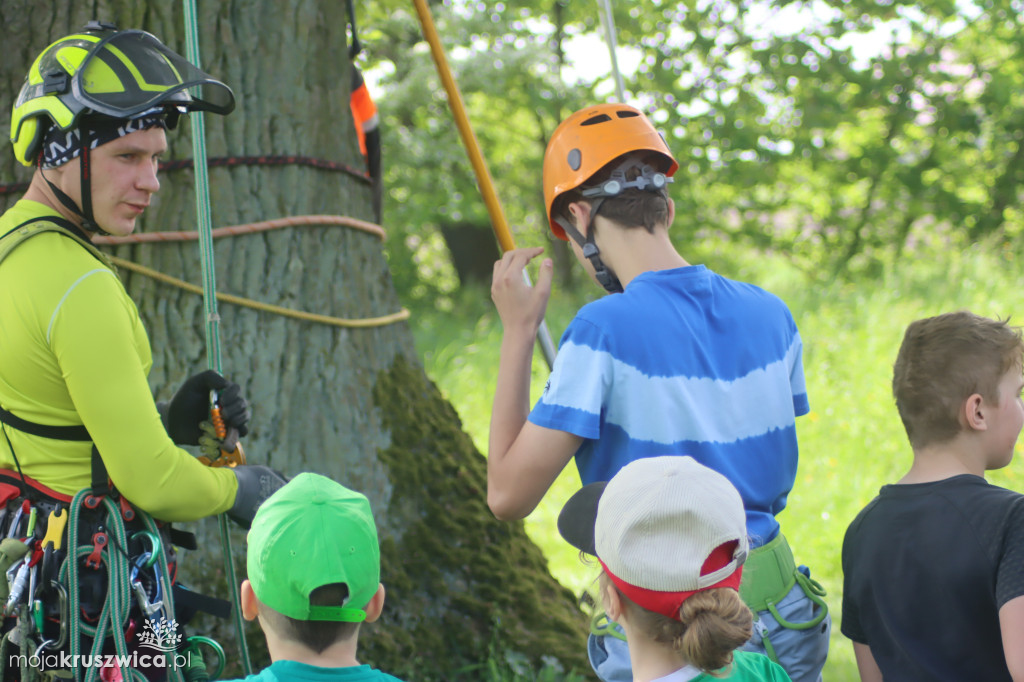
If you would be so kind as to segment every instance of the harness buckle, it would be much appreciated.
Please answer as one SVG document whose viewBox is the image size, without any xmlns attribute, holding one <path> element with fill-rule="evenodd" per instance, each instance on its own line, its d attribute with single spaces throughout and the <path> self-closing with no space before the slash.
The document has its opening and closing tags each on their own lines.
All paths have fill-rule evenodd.
<svg viewBox="0 0 1024 682">
<path fill-rule="evenodd" d="M 136 513 L 130 503 L 121 495 L 118 500 L 122 516 L 124 520 L 129 522 L 135 519 Z"/>
</svg>

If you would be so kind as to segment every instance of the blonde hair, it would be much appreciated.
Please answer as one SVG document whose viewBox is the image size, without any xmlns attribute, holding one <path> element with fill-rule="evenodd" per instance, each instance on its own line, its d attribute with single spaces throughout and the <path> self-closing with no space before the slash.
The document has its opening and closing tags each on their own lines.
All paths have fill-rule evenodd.
<svg viewBox="0 0 1024 682">
<path fill-rule="evenodd" d="M 751 638 L 753 626 L 753 615 L 734 588 L 715 588 L 696 593 L 682 603 L 677 620 L 641 607 L 615 588 L 629 612 L 632 621 L 641 634 L 658 643 L 668 645 L 680 653 L 687 662 L 707 674 L 717 676 L 719 671 L 732 663 L 734 650 Z M 602 573 L 602 580 L 613 586 L 609 579 Z"/>
</svg>

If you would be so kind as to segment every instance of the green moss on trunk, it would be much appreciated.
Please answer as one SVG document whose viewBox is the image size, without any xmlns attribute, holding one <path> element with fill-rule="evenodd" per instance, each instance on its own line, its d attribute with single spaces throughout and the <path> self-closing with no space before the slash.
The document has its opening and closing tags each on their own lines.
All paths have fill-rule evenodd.
<svg viewBox="0 0 1024 682">
<path fill-rule="evenodd" d="M 387 467 L 393 490 L 387 508 L 374 510 L 381 528 L 382 581 L 387 589 L 387 601 L 381 623 L 367 627 L 360 643 L 362 658 L 394 674 L 405 674 L 414 679 L 459 679 L 458 671 L 485 662 L 489 657 L 526 656 L 535 666 L 555 658 L 567 670 L 589 673 L 585 650 L 587 625 L 571 593 L 551 577 L 542 553 L 526 534 L 522 523 L 497 521 L 486 506 L 486 463 L 462 428 L 456 412 L 419 368 L 399 356 L 390 369 L 379 373 L 373 396 L 385 429 L 391 436 L 390 447 L 379 452 L 380 461 Z M 466 672 L 462 679 L 479 679 L 479 672 Z"/>
</svg>

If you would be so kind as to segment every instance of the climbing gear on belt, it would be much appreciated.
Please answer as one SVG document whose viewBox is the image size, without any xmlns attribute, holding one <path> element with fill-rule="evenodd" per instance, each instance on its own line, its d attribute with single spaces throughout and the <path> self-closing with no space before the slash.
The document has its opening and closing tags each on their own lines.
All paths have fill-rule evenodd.
<svg viewBox="0 0 1024 682">
<path fill-rule="evenodd" d="M 782 627 L 794 630 L 805 630 L 818 626 L 828 614 L 828 607 L 823 597 L 827 595 L 823 587 L 797 567 L 791 550 L 785 537 L 780 532 L 773 540 L 751 551 L 746 563 L 740 589 L 740 597 L 755 615 L 755 628 L 760 621 L 756 616 L 759 612 L 768 611 Z M 785 619 L 778 610 L 777 606 L 797 584 L 816 607 L 817 614 L 808 621 L 797 623 Z M 777 660 L 766 630 L 762 624 L 758 631 L 762 636 L 762 641 L 771 659 Z"/>
</svg>

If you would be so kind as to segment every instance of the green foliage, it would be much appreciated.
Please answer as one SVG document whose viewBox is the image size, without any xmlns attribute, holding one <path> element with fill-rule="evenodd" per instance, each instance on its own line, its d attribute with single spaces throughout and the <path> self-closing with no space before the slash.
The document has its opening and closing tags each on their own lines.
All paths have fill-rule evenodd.
<svg viewBox="0 0 1024 682">
<path fill-rule="evenodd" d="M 1024 0 L 853 1 L 827 4 L 788 0 L 681 0 L 677 2 L 613 3 L 621 63 L 637 64 L 625 72 L 627 100 L 644 108 L 663 130 L 681 165 L 674 188 L 679 228 L 701 239 L 720 239 L 781 253 L 812 281 L 824 282 L 844 274 L 876 274 L 923 241 L 941 240 L 958 249 L 991 234 L 1012 241 L 1024 230 L 1021 202 L 1024 167 Z M 585 77 L 587 61 L 603 56 L 569 49 L 580 37 L 601 38 L 597 4 L 546 0 L 448 0 L 431 8 L 475 132 L 514 233 L 529 243 L 539 243 L 544 232 L 539 168 L 547 138 L 560 119 L 580 106 L 610 97 L 609 74 Z M 361 5 L 365 67 L 381 75 L 379 93 L 385 155 L 390 264 L 400 290 L 420 300 L 446 300 L 451 291 L 422 268 L 441 224 L 465 221 L 486 229 L 490 222 L 417 21 L 407 2 L 387 1 Z"/>
<path fill-rule="evenodd" d="M 798 421 L 801 457 L 796 484 L 780 520 L 800 563 L 806 564 L 826 588 L 834 620 L 832 644 L 824 679 L 841 682 L 858 680 L 851 644 L 840 635 L 842 582 L 839 552 L 846 526 L 883 484 L 899 478 L 910 465 L 910 452 L 890 394 L 891 368 L 905 327 L 914 319 L 963 308 L 991 317 L 1012 315 L 1019 324 L 1019 292 L 1024 285 L 1022 255 L 997 239 L 962 250 L 942 247 L 921 248 L 898 264 L 887 264 L 875 275 L 808 287 L 804 275 L 784 258 L 723 242 L 705 242 L 701 260 L 724 275 L 757 283 L 780 295 L 791 307 L 805 344 L 804 361 L 812 412 Z M 429 308 L 414 310 L 413 327 L 427 370 L 457 410 L 480 448 L 485 448 L 500 342 L 500 325 L 484 291 L 466 291 L 453 311 L 440 316 Z M 558 511 L 580 482 L 570 466 L 526 522 L 527 533 L 542 547 L 554 576 L 578 595 L 596 576 L 596 568 L 582 564 L 576 552 L 559 538 L 555 526 Z M 557 337 L 582 301 L 579 295 L 556 289 L 547 318 Z M 1023 448 L 1018 444 L 1017 461 L 988 477 L 993 483 L 1024 491 Z M 532 394 L 539 397 L 548 373 L 539 354 L 534 363 Z"/>
</svg>

